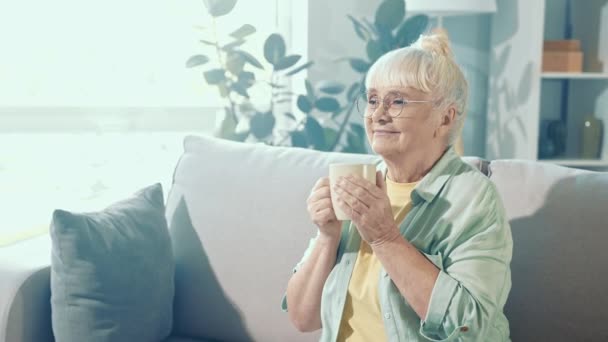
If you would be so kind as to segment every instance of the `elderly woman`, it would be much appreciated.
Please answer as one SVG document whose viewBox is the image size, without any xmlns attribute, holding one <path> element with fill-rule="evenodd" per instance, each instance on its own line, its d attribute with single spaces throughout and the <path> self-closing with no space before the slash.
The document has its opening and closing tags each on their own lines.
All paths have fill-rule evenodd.
<svg viewBox="0 0 608 342">
<path fill-rule="evenodd" d="M 370 69 L 366 81 L 367 92 L 357 107 L 364 118 L 368 140 L 374 151 L 382 157 L 375 185 L 357 176 L 342 177 L 333 188 L 339 208 L 351 215 L 351 221 L 341 222 L 336 219 L 330 199 L 330 185 L 327 178 L 321 178 L 315 185 L 307 202 L 310 216 L 318 228 L 318 234 L 311 242 L 289 283 L 283 305 L 295 327 L 304 332 L 322 329 L 321 341 L 509 341 L 509 324 L 502 310 L 511 287 L 510 263 L 512 252 L 511 232 L 501 200 L 493 184 L 481 173 L 461 160 L 452 147 L 463 126 L 467 96 L 467 84 L 461 71 L 454 61 L 445 34 L 422 35 L 412 46 L 395 50 L 381 57 Z"/>
</svg>

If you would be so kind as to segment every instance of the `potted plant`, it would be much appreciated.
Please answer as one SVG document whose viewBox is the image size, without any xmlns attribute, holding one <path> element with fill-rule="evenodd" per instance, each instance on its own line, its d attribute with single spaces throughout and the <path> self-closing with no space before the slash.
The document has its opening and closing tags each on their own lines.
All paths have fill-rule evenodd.
<svg viewBox="0 0 608 342">
<path fill-rule="evenodd" d="M 207 55 L 199 54 L 191 57 L 185 64 L 189 67 L 207 66 L 204 76 L 208 84 L 217 86 L 221 97 L 226 101 L 225 115 L 216 134 L 220 137 L 240 141 L 251 139 L 273 145 L 287 145 L 327 151 L 341 151 L 355 153 L 367 153 L 365 146 L 365 130 L 361 124 L 349 122 L 355 107 L 355 100 L 364 90 L 364 80 L 369 67 L 383 54 L 394 49 L 410 45 L 428 26 L 428 16 L 420 15 L 405 19 L 405 2 L 401 0 L 383 0 L 376 11 L 373 22 L 365 18 L 347 17 L 352 22 L 354 33 L 365 43 L 365 55 L 339 58 L 335 62 L 346 62 L 361 76 L 358 80 L 348 85 L 332 80 L 322 80 L 313 85 L 309 80 L 305 80 L 306 94 L 295 94 L 288 91 L 287 82 L 291 76 L 312 66 L 313 62 L 297 64 L 302 56 L 287 53 L 282 36 L 275 33 L 268 36 L 263 47 L 263 56 L 268 69 L 253 54 L 240 48 L 248 36 L 257 32 L 252 25 L 245 24 L 230 34 L 233 40 L 225 44 L 216 40 L 201 40 L 217 56 L 213 59 Z M 269 88 L 269 110 L 259 111 L 251 105 L 247 90 L 257 82 L 264 82 Z M 237 0 L 205 0 L 205 4 L 215 27 L 215 18 L 229 14 Z M 249 67 L 270 70 L 270 81 L 256 80 Z M 297 116 L 278 105 L 292 100 L 296 95 L 297 107 L 303 114 Z M 283 115 L 293 121 L 288 129 L 279 129 L 275 127 L 277 115 Z M 248 121 L 248 128 L 243 130 L 236 129 L 242 120 Z"/>
</svg>

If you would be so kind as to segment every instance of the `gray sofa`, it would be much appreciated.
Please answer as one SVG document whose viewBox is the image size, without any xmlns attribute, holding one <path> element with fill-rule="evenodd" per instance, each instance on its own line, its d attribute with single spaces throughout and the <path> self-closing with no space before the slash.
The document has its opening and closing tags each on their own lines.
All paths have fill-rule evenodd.
<svg viewBox="0 0 608 342">
<path fill-rule="evenodd" d="M 174 247 L 176 265 L 173 336 L 166 341 L 315 341 L 319 333 L 302 334 L 296 331 L 280 308 L 280 302 L 292 269 L 316 230 L 307 217 L 305 200 L 316 179 L 327 174 L 328 164 L 334 162 L 374 162 L 378 156 L 325 153 L 309 150 L 236 143 L 201 137 L 187 137 L 184 143 L 185 151 L 175 170 L 173 186 L 167 197 L 167 215 Z M 535 162 L 511 160 L 499 160 L 489 163 L 476 158 L 465 158 L 489 176 L 501 194 L 511 222 L 514 244 L 512 267 L 513 287 L 505 310 L 510 321 L 512 341 L 608 341 L 608 247 L 608 174 L 588 172 Z M 49 277 L 50 241 L 49 236 L 42 236 L 0 249 L 0 342 L 52 342 Z"/>
</svg>

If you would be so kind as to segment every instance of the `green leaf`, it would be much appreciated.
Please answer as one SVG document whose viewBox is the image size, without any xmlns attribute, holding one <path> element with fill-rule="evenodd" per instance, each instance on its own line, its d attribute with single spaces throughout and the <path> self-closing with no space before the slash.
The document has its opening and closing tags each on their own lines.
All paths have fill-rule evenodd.
<svg viewBox="0 0 608 342">
<path fill-rule="evenodd" d="M 354 123 L 350 123 L 350 127 L 351 131 L 357 135 L 362 141 L 366 138 L 366 134 L 365 129 L 362 125 Z"/>
<path fill-rule="evenodd" d="M 380 5 L 377 10 L 375 14 L 375 23 L 376 27 L 385 29 L 390 31 L 397 27 L 403 20 L 405 16 L 405 0 L 384 0 Z"/>
<path fill-rule="evenodd" d="M 240 39 L 242 40 L 237 40 L 232 42 L 225 45 L 221 48 L 224 51 L 230 51 L 234 48 L 239 46 L 245 43 L 245 40 L 244 40 Z"/>
<path fill-rule="evenodd" d="M 351 102 L 355 101 L 361 92 L 362 93 L 361 87 L 360 83 L 356 82 L 350 86 L 350 87 L 347 92 L 347 99 Z"/>
<path fill-rule="evenodd" d="M 300 60 L 301 56 L 299 55 L 290 55 L 282 58 L 277 61 L 274 65 L 274 70 L 277 71 L 283 70 L 291 67 L 297 63 Z"/>
<path fill-rule="evenodd" d="M 301 65 L 285 74 L 287 76 L 291 76 L 299 72 L 312 66 L 315 63 L 312 61 L 310 61 L 306 63 L 302 65 Z"/>
<path fill-rule="evenodd" d="M 333 112 L 339 109 L 340 107 L 339 103 L 335 98 L 327 97 L 322 97 L 315 101 L 315 102 L 314 106 L 320 110 L 320 111 L 327 112 Z"/>
<path fill-rule="evenodd" d="M 313 102 L 315 98 L 315 94 L 312 85 L 308 79 L 306 80 L 305 81 L 305 86 L 307 94 L 308 100 L 311 102 Z"/>
<path fill-rule="evenodd" d="M 353 24 L 354 30 L 358 37 L 365 41 L 369 39 L 370 39 L 371 35 L 367 28 L 359 21 L 349 14 L 347 17 L 350 19 Z"/>
<path fill-rule="evenodd" d="M 345 87 L 344 85 L 336 81 L 322 80 L 323 81 L 319 81 L 316 85 L 317 89 L 325 93 L 330 94 L 339 94 L 344 91 Z"/>
<path fill-rule="evenodd" d="M 255 74 L 251 72 L 245 71 L 243 71 L 238 74 L 237 82 L 247 88 L 251 87 L 254 84 L 255 80 Z"/>
<path fill-rule="evenodd" d="M 205 79 L 208 84 L 212 85 L 217 84 L 225 80 L 226 79 L 225 74 L 225 70 L 223 69 L 213 69 L 203 73 Z"/>
<path fill-rule="evenodd" d="M 254 111 L 255 111 L 255 109 L 251 103 L 252 102 L 247 101 L 243 101 L 238 105 L 240 113 L 246 115 Z"/>
<path fill-rule="evenodd" d="M 245 86 L 239 83 L 233 83 L 230 85 L 230 89 L 231 89 L 240 95 L 244 97 L 249 98 L 249 95 Z"/>
<path fill-rule="evenodd" d="M 365 25 L 369 32 L 374 33 L 372 34 L 378 35 L 378 31 L 374 24 L 373 24 L 366 18 L 362 18 L 362 21 L 364 25 Z"/>
<path fill-rule="evenodd" d="M 260 69 L 264 69 L 260 62 L 254 57 L 250 54 L 249 53 L 242 50 L 237 50 L 236 52 L 238 53 L 243 57 L 246 62 L 255 67 Z"/>
<path fill-rule="evenodd" d="M 313 107 L 311 102 L 307 97 L 303 95 L 299 95 L 297 101 L 297 105 L 300 110 L 305 113 L 310 113 Z"/>
<path fill-rule="evenodd" d="M 318 121 L 311 116 L 306 117 L 305 130 L 309 144 L 312 144 L 315 149 L 323 149 L 325 146 L 325 135 L 322 127 Z"/>
<path fill-rule="evenodd" d="M 236 0 L 202 0 L 207 9 L 210 15 L 214 17 L 219 17 L 228 14 L 234 7 L 236 3 Z"/>
<path fill-rule="evenodd" d="M 225 83 L 221 83 L 217 84 L 218 89 L 221 97 L 224 98 L 228 97 L 229 93 L 229 89 L 227 87 Z"/>
<path fill-rule="evenodd" d="M 358 153 L 363 154 L 367 153 L 363 140 L 359 138 L 355 133 L 349 132 L 347 135 L 347 144 L 342 151 L 344 152 L 351 153 Z"/>
<path fill-rule="evenodd" d="M 218 130 L 215 135 L 221 138 L 228 139 L 234 136 L 235 131 L 237 124 L 237 122 L 234 115 L 230 114 L 228 108 L 226 108 L 226 113 L 221 122 Z"/>
<path fill-rule="evenodd" d="M 367 153 L 367 150 L 365 146 L 366 136 L 365 130 L 363 126 L 355 123 L 352 123 L 349 125 L 350 129 L 347 135 L 347 144 L 343 150 L 343 152 L 354 153 Z"/>
<path fill-rule="evenodd" d="M 359 58 L 350 58 L 349 61 L 351 67 L 356 71 L 360 73 L 365 73 L 369 70 L 370 66 L 370 64 L 364 60 Z"/>
<path fill-rule="evenodd" d="M 276 119 L 271 112 L 262 113 L 258 112 L 251 118 L 250 123 L 250 131 L 257 139 L 261 139 L 265 138 L 271 134 L 275 125 Z"/>
<path fill-rule="evenodd" d="M 186 65 L 187 68 L 190 68 L 206 64 L 209 60 L 208 56 L 202 55 L 194 55 L 187 60 Z"/>
<path fill-rule="evenodd" d="M 266 40 L 264 44 L 264 57 L 270 64 L 275 65 L 277 64 L 279 60 L 285 57 L 286 49 L 284 40 L 281 35 L 274 33 L 269 36 Z"/>
<path fill-rule="evenodd" d="M 299 130 L 297 131 L 293 131 L 290 133 L 292 146 L 295 147 L 308 148 L 307 136 L 304 132 L 304 131 Z"/>
<path fill-rule="evenodd" d="M 242 131 L 244 132 L 235 133 L 231 139 L 231 140 L 235 141 L 244 142 L 249 135 L 250 133 L 250 131 Z"/>
<path fill-rule="evenodd" d="M 286 112 L 285 114 L 284 112 L 284 115 L 294 121 L 296 121 L 296 120 L 295 116 L 291 113 L 290 112 Z"/>
<path fill-rule="evenodd" d="M 275 83 L 268 83 L 272 88 L 277 89 L 283 89 L 288 88 L 286 87 L 288 86 Z"/>
<path fill-rule="evenodd" d="M 384 54 L 381 43 L 377 41 L 373 40 L 371 40 L 367 42 L 366 49 L 367 55 L 372 64 L 374 62 Z"/>
<path fill-rule="evenodd" d="M 380 44 L 383 51 L 390 51 L 394 49 L 395 47 L 396 42 L 391 30 L 388 30 L 382 27 L 377 28 L 378 34 L 378 40 L 377 40 Z"/>
<path fill-rule="evenodd" d="M 214 46 L 218 46 L 218 44 L 214 42 L 206 40 L 201 40 L 199 41 L 207 45 Z"/>
<path fill-rule="evenodd" d="M 334 119 L 338 117 L 343 112 L 344 108 L 341 108 L 337 110 L 332 113 L 331 118 Z"/>
<path fill-rule="evenodd" d="M 247 36 L 252 34 L 256 32 L 256 31 L 255 27 L 249 24 L 244 24 L 238 29 L 231 33 L 230 36 L 234 37 L 235 39 L 240 40 Z"/>
<path fill-rule="evenodd" d="M 327 127 L 324 128 L 324 133 L 325 141 L 326 145 L 324 150 L 329 152 L 329 150 L 334 143 L 337 138 L 338 134 L 338 131 L 334 129 Z"/>
<path fill-rule="evenodd" d="M 429 21 L 428 17 L 425 15 L 417 15 L 407 19 L 401 26 L 400 26 L 395 35 L 395 39 L 399 47 L 405 47 L 410 45 L 417 40 L 420 35 L 427 29 Z"/>
<path fill-rule="evenodd" d="M 237 76 L 243 71 L 243 66 L 244 68 L 245 61 L 241 55 L 237 53 L 230 53 L 227 55 L 226 66 L 227 70 L 234 75 Z"/>
</svg>

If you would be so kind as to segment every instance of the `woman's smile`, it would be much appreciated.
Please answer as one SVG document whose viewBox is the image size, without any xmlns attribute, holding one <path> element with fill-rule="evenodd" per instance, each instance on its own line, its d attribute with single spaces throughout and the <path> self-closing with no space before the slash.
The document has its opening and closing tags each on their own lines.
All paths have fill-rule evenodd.
<svg viewBox="0 0 608 342">
<path fill-rule="evenodd" d="M 376 129 L 372 132 L 374 133 L 374 137 L 387 137 L 398 136 L 401 132 L 399 131 L 387 129 Z"/>
</svg>

